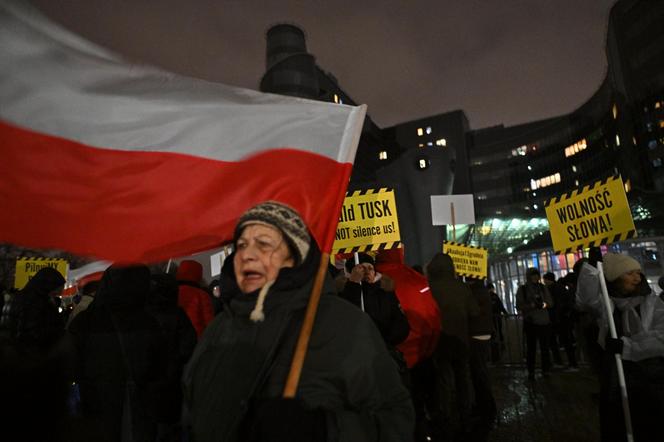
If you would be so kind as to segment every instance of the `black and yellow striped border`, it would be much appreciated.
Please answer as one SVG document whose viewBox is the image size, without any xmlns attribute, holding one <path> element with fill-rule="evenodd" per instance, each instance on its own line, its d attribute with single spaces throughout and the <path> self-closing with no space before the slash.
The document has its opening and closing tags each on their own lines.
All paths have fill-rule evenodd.
<svg viewBox="0 0 664 442">
<path fill-rule="evenodd" d="M 578 195 L 589 191 L 595 188 L 606 184 L 613 181 L 621 179 L 621 175 L 615 175 L 608 177 L 589 185 L 586 185 L 580 188 L 578 188 L 551 199 L 545 202 L 544 207 L 548 207 L 552 204 L 556 204 L 574 197 Z"/>
<path fill-rule="evenodd" d="M 475 249 L 482 250 L 488 252 L 488 249 L 482 247 L 470 245 L 467 244 L 450 241 L 443 241 L 445 245 L 446 244 L 453 246 L 458 246 Z"/>
<path fill-rule="evenodd" d="M 384 187 L 386 188 L 373 189 L 357 190 L 350 192 L 346 192 L 346 197 L 354 197 L 358 196 L 385 193 L 393 191 L 393 188 L 392 188 Z"/>
<path fill-rule="evenodd" d="M 584 243 L 579 245 L 575 248 L 568 248 L 564 250 L 553 251 L 557 255 L 571 253 L 575 251 L 584 249 L 588 248 L 597 247 L 608 244 L 631 239 L 636 237 L 636 230 L 629 230 L 629 231 L 619 234 L 613 236 L 609 236 L 605 237 L 598 241 L 591 241 L 588 243 Z"/>
<path fill-rule="evenodd" d="M 401 241 L 394 241 L 396 242 L 391 242 L 351 247 L 352 248 L 343 248 L 333 251 L 334 254 L 342 254 L 359 252 L 378 251 L 391 249 L 403 247 Z"/>
</svg>

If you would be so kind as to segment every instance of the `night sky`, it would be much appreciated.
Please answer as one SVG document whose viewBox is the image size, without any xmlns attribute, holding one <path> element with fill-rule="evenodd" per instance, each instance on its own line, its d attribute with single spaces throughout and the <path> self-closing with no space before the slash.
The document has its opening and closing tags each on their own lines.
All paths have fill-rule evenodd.
<svg viewBox="0 0 664 442">
<path fill-rule="evenodd" d="M 335 75 L 343 88 L 356 102 L 368 104 L 371 117 L 381 127 L 455 109 L 464 109 L 473 129 L 499 124 L 512 125 L 570 112 L 587 100 L 599 86 L 606 73 L 605 41 L 609 8 L 616 0 L 430 0 L 426 1 L 364 0 L 262 0 L 31 0 L 33 4 L 70 29 L 133 60 L 156 65 L 175 72 L 256 90 L 265 68 L 265 31 L 273 24 L 285 22 L 298 24 L 305 29 L 309 51 L 315 55 L 319 66 Z"/>
</svg>

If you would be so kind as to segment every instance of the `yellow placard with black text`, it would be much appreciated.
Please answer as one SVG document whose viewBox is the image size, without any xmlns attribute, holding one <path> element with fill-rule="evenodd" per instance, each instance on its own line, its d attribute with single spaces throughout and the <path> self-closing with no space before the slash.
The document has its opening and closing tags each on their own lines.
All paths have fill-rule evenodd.
<svg viewBox="0 0 664 442">
<path fill-rule="evenodd" d="M 336 231 L 335 241 L 333 245 L 333 253 L 346 253 L 364 251 L 389 249 L 400 247 L 400 236 L 395 197 L 393 189 L 382 188 L 357 191 L 353 192 L 345 198 Z"/>
<path fill-rule="evenodd" d="M 556 254 L 565 253 L 584 248 L 603 245 L 636 237 L 636 231 L 622 180 L 619 176 L 614 176 L 562 195 L 547 202 L 545 208 L 554 248 Z"/>
<path fill-rule="evenodd" d="M 47 267 L 51 267 L 55 269 L 66 279 L 68 270 L 68 263 L 65 259 L 47 258 L 16 258 L 16 265 L 14 287 L 18 289 L 24 288 L 28 281 L 41 269 Z"/>
<path fill-rule="evenodd" d="M 443 253 L 450 255 L 454 264 L 455 270 L 458 276 L 470 277 L 474 278 L 483 279 L 487 277 L 488 269 L 488 249 L 477 247 L 446 241 L 443 245 Z"/>
</svg>

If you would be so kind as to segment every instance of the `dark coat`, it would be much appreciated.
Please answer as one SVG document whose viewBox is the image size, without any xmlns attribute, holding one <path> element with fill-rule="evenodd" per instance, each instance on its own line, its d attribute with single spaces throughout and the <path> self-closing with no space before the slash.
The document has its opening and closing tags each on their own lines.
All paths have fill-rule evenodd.
<svg viewBox="0 0 664 442">
<path fill-rule="evenodd" d="M 363 282 L 359 284 L 348 280 L 339 296 L 360 308 L 362 303 L 361 299 L 363 296 L 364 307 L 364 311 L 369 315 L 380 332 L 384 340 L 389 346 L 394 347 L 403 342 L 408 336 L 410 329 L 407 318 L 401 308 L 398 300 L 393 291 L 387 291 L 382 288 L 380 281 L 372 283 Z"/>
<path fill-rule="evenodd" d="M 441 318 L 441 335 L 435 356 L 446 358 L 467 356 L 469 341 L 469 326 L 471 318 L 479 315 L 479 308 L 469 288 L 461 281 L 457 279 L 452 259 L 446 254 L 438 253 L 427 266 L 427 275 L 432 293 L 439 307 Z"/>
<path fill-rule="evenodd" d="M 470 318 L 470 325 L 469 330 L 471 336 L 491 335 L 494 331 L 493 322 L 492 304 L 491 295 L 486 287 L 485 288 L 482 281 L 477 280 L 471 282 L 468 284 L 479 308 L 479 314 Z"/>
<path fill-rule="evenodd" d="M 23 348 L 46 349 L 52 346 L 62 335 L 64 331 L 64 323 L 63 318 L 59 313 L 55 303 L 49 294 L 64 285 L 65 279 L 58 271 L 52 268 L 47 267 L 42 269 L 34 275 L 22 290 L 15 295 L 13 301 L 6 309 L 4 323 L 12 340 Z"/>
<path fill-rule="evenodd" d="M 166 374 L 164 384 L 160 386 L 160 399 L 157 404 L 156 414 L 161 422 L 176 422 L 180 419 L 182 402 L 181 381 L 184 366 L 189 360 L 194 350 L 197 340 L 196 331 L 187 315 L 182 308 L 178 306 L 178 286 L 176 280 L 170 275 L 163 274 L 152 276 L 152 285 L 146 306 L 147 312 L 155 318 L 159 324 L 167 346 L 168 365 L 162 368 Z"/>
<path fill-rule="evenodd" d="M 191 427 L 192 438 L 198 442 L 221 440 L 231 442 L 242 440 L 241 423 L 250 420 L 250 410 L 264 399 L 281 396 L 291 361 L 295 344 L 321 254 L 313 246 L 303 264 L 295 268 L 282 270 L 266 297 L 264 306 L 265 320 L 255 324 L 248 317 L 255 305 L 258 293 L 242 294 L 237 287 L 225 289 L 231 301 L 206 329 L 184 373 L 186 411 Z M 327 414 L 329 441 L 363 441 L 367 440 L 402 441 L 412 439 L 414 418 L 409 395 L 401 383 L 396 366 L 369 317 L 335 295 L 332 281 L 328 278 L 325 284 L 296 395 L 310 408 L 322 410 Z M 233 275 L 233 256 L 226 260 L 222 273 Z"/>
<path fill-rule="evenodd" d="M 542 283 L 536 283 L 528 282 L 518 288 L 516 296 L 516 307 L 523 315 L 524 322 L 531 323 L 537 325 L 549 325 L 551 321 L 549 313 L 549 309 L 553 307 L 554 303 L 548 289 Z M 547 308 L 541 308 L 542 302 L 546 303 Z"/>
<path fill-rule="evenodd" d="M 159 400 L 159 388 L 163 385 L 168 363 L 167 348 L 158 322 L 146 312 L 144 305 L 150 286 L 149 268 L 142 266 L 122 268 L 111 267 L 105 272 L 94 302 L 71 322 L 68 331 L 77 352 L 77 380 L 80 386 L 81 411 L 87 418 L 98 419 L 111 440 L 120 440 L 122 428 L 122 415 L 127 389 L 131 389 L 131 405 L 134 435 L 139 440 L 147 440 L 154 431 L 156 420 L 155 405 Z"/>
</svg>

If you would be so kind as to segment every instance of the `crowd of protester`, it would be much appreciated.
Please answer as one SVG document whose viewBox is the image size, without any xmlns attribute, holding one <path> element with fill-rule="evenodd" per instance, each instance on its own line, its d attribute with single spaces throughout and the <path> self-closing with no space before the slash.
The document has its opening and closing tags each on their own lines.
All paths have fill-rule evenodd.
<svg viewBox="0 0 664 442">
<path fill-rule="evenodd" d="M 343 441 L 488 441 L 499 412 L 492 390 L 488 363 L 499 361 L 504 342 L 503 322 L 507 312 L 493 285 L 482 280 L 457 277 L 451 256 L 438 252 L 423 269 L 440 314 L 441 330 L 434 353 L 409 367 L 399 347 L 411 333 L 408 319 L 400 305 L 395 281 L 377 271 L 374 257 L 362 253 L 348 259 L 343 268 L 331 268 L 322 287 L 321 301 L 294 399 L 283 397 L 291 362 L 321 254 L 298 214 L 286 206 L 268 201 L 249 210 L 238 222 L 234 241 L 235 251 L 225 262 L 219 279 L 205 284 L 200 263 L 187 259 L 167 273 L 142 265 L 110 266 L 99 280 L 80 285 L 73 304 L 64 307 L 58 302 L 65 280 L 55 269 L 42 268 L 21 291 L 4 291 L 0 320 L 2 397 L 11 398 L 2 432 L 8 440 L 71 441 Z M 535 382 L 538 345 L 543 378 L 565 360 L 567 371 L 578 371 L 576 355 L 579 346 L 592 348 L 597 362 L 592 365 L 600 380 L 600 411 L 603 440 L 625 440 L 616 375 L 610 359 L 616 354 L 623 356 L 633 410 L 634 431 L 642 441 L 664 412 L 664 301 L 648 290 L 637 262 L 626 256 L 609 254 L 604 258 L 606 279 L 615 309 L 618 339 L 608 337 L 598 293 L 575 298 L 583 262 L 563 279 L 529 268 L 526 280 L 518 289 L 516 306 L 523 319 L 528 379 Z"/>
</svg>

